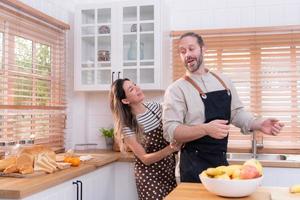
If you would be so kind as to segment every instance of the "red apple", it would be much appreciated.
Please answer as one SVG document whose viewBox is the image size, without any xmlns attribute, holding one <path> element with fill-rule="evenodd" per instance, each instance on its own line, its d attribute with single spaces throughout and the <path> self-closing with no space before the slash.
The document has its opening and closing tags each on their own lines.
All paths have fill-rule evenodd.
<svg viewBox="0 0 300 200">
<path fill-rule="evenodd" d="M 251 165 L 255 167 L 256 167 L 259 172 L 260 176 L 262 176 L 263 172 L 263 168 L 261 164 L 258 160 L 254 159 L 249 159 L 251 160 L 247 160 L 244 164 L 245 165 Z"/>
<path fill-rule="evenodd" d="M 260 174 L 256 167 L 252 165 L 243 165 L 243 166 L 240 172 L 240 179 L 249 179 L 256 178 L 260 176 Z"/>
</svg>

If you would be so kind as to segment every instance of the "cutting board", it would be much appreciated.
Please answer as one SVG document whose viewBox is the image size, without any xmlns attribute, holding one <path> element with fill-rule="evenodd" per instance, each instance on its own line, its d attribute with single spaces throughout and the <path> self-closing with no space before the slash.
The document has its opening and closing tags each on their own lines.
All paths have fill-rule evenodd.
<svg viewBox="0 0 300 200">
<path fill-rule="evenodd" d="M 267 192 L 259 191 L 256 192 L 250 195 L 250 196 L 238 198 L 231 198 L 218 196 L 214 194 L 210 193 L 207 191 L 201 191 L 199 195 L 200 195 L 201 199 L 212 200 L 227 200 L 231 199 L 238 200 L 271 200 L 271 194 Z"/>
<path fill-rule="evenodd" d="M 258 190 L 249 196 L 245 197 L 238 198 L 222 197 L 209 192 L 200 184 L 190 183 L 181 183 L 164 199 L 167 200 L 233 200 L 271 200 L 271 194 L 265 191 Z"/>
<path fill-rule="evenodd" d="M 47 174 L 45 173 L 47 172 L 38 171 L 40 172 L 36 172 L 29 174 L 24 174 L 16 173 L 12 173 L 6 174 L 2 172 L 0 172 L 0 177 L 7 177 L 22 178 L 26 178 L 38 176 Z"/>
</svg>

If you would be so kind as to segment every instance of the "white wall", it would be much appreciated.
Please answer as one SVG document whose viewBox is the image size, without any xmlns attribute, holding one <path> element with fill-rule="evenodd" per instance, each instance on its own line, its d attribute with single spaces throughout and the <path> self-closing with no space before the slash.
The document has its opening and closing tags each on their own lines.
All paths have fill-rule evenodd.
<svg viewBox="0 0 300 200">
<path fill-rule="evenodd" d="M 300 24 L 300 0 L 183 0 L 170 0 L 170 14 L 171 30 L 208 29 L 223 28 L 269 26 L 296 25 Z M 73 89 L 73 29 L 74 31 L 73 22 L 75 4 L 81 4 L 82 0 L 22 0 L 23 2 L 65 22 L 70 23 L 71 29 L 68 36 L 69 40 L 69 44 L 67 77 L 68 113 L 66 136 L 66 147 L 69 148 L 78 143 L 97 143 L 100 148 L 105 147 L 104 138 L 100 137 L 97 129 L 101 127 L 107 127 L 112 125 L 112 117 L 109 109 L 108 92 L 74 92 Z M 147 99 L 162 101 L 163 92 L 146 92 Z M 86 0 L 85 3 L 97 3 L 106 2 L 110 0 Z"/>
<path fill-rule="evenodd" d="M 300 21 L 300 0 L 208 0 L 174 0 L 171 5 L 171 26 L 173 30 L 198 29 L 202 28 L 207 29 L 223 28 L 244 27 L 275 26 L 288 25 L 299 25 Z"/>
</svg>

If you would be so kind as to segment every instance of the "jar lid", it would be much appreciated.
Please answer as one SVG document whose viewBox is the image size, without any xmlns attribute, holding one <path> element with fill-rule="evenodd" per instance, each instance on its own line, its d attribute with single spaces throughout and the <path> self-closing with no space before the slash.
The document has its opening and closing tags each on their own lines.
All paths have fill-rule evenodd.
<svg viewBox="0 0 300 200">
<path fill-rule="evenodd" d="M 9 141 L 8 144 L 9 145 L 11 146 L 16 144 L 16 142 L 14 141 Z"/>
<path fill-rule="evenodd" d="M 26 144 L 26 140 L 19 140 L 19 142 L 17 143 L 22 144 Z"/>
<path fill-rule="evenodd" d="M 32 139 L 28 140 L 27 139 L 27 144 L 34 144 L 34 140 Z"/>
</svg>

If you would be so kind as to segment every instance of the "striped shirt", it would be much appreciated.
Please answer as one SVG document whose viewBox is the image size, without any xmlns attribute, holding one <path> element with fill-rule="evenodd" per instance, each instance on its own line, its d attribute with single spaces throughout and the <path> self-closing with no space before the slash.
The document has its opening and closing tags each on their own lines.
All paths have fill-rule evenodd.
<svg viewBox="0 0 300 200">
<path fill-rule="evenodd" d="M 160 104 L 156 102 L 147 102 L 145 104 L 147 108 L 146 112 L 141 114 L 138 114 L 137 117 L 137 121 L 139 124 L 143 129 L 145 133 L 149 132 L 155 129 L 159 126 L 161 121 L 162 111 Z M 124 127 L 123 130 L 123 137 L 127 137 L 130 136 L 135 135 L 135 132 L 133 131 L 128 127 Z"/>
</svg>

